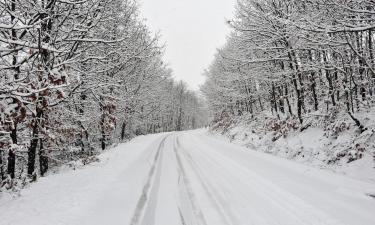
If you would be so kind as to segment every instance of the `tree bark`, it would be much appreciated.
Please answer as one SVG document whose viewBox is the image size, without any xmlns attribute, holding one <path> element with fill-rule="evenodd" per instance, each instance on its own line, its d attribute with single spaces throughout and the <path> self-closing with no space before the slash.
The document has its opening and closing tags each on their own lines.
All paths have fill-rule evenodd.
<svg viewBox="0 0 375 225">
<path fill-rule="evenodd" d="M 44 147 L 43 141 L 41 137 L 39 140 L 40 142 L 39 159 L 39 163 L 41 176 L 44 176 L 45 174 L 48 170 L 49 163 L 48 158 L 47 151 Z"/>
<path fill-rule="evenodd" d="M 4 151 L 2 150 L 0 150 L 0 181 L 6 180 L 5 179 L 5 171 L 4 167 L 3 154 Z"/>
<path fill-rule="evenodd" d="M 370 63 L 374 69 L 375 67 L 374 51 L 373 40 L 373 34 L 372 29 L 369 29 L 368 34 L 369 35 L 368 40 L 369 51 L 370 59 Z M 375 73 L 372 72 L 372 70 L 369 70 L 371 79 L 370 85 L 372 86 L 371 90 L 372 94 L 375 94 Z"/>
<path fill-rule="evenodd" d="M 15 172 L 16 156 L 14 150 L 15 149 L 9 149 L 8 156 L 8 165 L 7 172 L 13 180 L 15 177 Z M 10 134 L 13 144 L 17 144 L 17 129 L 16 125 L 14 125 L 14 129 L 11 130 L 11 134 Z"/>
<path fill-rule="evenodd" d="M 303 122 L 302 113 L 302 99 L 301 92 L 298 86 L 297 75 L 296 73 L 298 73 L 294 66 L 293 65 L 294 61 L 290 52 L 288 54 L 290 61 L 290 68 L 295 71 L 292 76 L 292 82 L 296 93 L 297 101 L 297 114 L 299 121 L 302 125 Z"/>
<path fill-rule="evenodd" d="M 280 116 L 278 112 L 277 102 L 276 95 L 275 86 L 273 82 L 272 83 L 272 88 L 271 92 L 272 96 L 271 100 L 271 104 L 274 109 L 278 119 L 280 119 Z"/>
<path fill-rule="evenodd" d="M 314 71 L 310 73 L 310 86 L 314 103 L 314 110 L 317 111 L 318 111 L 319 107 L 318 96 L 317 98 L 316 87 L 316 80 L 315 78 L 316 72 Z M 311 49 L 309 52 L 309 58 L 312 63 L 313 61 L 313 53 Z"/>
<path fill-rule="evenodd" d="M 121 128 L 121 140 L 124 140 L 125 139 L 126 131 L 126 122 L 124 121 Z"/>
<path fill-rule="evenodd" d="M 15 172 L 16 156 L 14 150 L 15 149 L 10 149 L 8 153 L 8 165 L 7 172 L 13 180 L 14 177 L 15 179 Z M 18 65 L 17 66 L 18 51 L 16 49 L 13 54 L 12 55 L 12 65 L 14 72 L 14 80 L 18 80 L 19 79 L 20 69 Z M 11 130 L 10 131 L 10 136 L 13 144 L 17 144 L 17 122 L 18 124 L 17 118 L 13 118 L 13 126 Z M 15 29 L 11 29 L 11 34 L 12 40 L 16 41 L 17 39 L 17 32 Z M 13 13 L 16 9 L 16 4 L 15 0 L 11 0 L 11 9 L 10 9 Z M 12 13 L 11 18 L 11 24 L 14 24 L 15 17 Z M 15 43 L 13 46 L 14 50 L 18 47 Z M 13 99 L 13 104 L 17 104 L 17 100 Z M 18 105 L 15 110 L 17 111 L 20 109 L 19 105 Z"/>
<path fill-rule="evenodd" d="M 279 106 L 280 110 L 284 115 L 285 113 L 285 106 L 284 101 L 285 97 L 283 93 L 283 91 L 281 87 L 282 86 L 278 86 L 279 98 Z"/>
<path fill-rule="evenodd" d="M 30 142 L 30 145 L 28 149 L 28 162 L 27 167 L 28 175 L 32 176 L 34 173 L 35 169 L 35 165 L 37 148 L 39 137 L 39 124 L 41 121 L 43 112 L 41 108 L 37 106 L 36 115 L 34 118 L 32 125 L 32 138 Z"/>
<path fill-rule="evenodd" d="M 287 84 L 285 84 L 285 98 L 287 105 L 289 114 L 291 115 L 289 116 L 293 116 L 293 114 L 291 106 L 289 99 L 289 93 Z"/>
<path fill-rule="evenodd" d="M 101 149 L 104 150 L 106 149 L 106 138 L 105 123 L 105 109 L 103 108 L 102 107 L 101 123 Z"/>
<path fill-rule="evenodd" d="M 328 68 L 327 67 L 327 65 L 324 66 L 327 68 L 324 69 L 326 78 L 328 82 L 329 90 L 328 95 L 330 96 L 332 105 L 335 106 L 336 106 L 335 95 L 333 83 L 332 75 Z M 327 64 L 328 62 L 327 58 L 326 53 L 324 50 L 322 53 L 323 61 Z"/>
</svg>

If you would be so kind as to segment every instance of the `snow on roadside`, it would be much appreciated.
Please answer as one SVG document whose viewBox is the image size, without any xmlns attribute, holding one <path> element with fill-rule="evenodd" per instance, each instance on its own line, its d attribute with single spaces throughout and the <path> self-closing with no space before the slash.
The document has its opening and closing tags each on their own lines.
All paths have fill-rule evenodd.
<svg viewBox="0 0 375 225">
<path fill-rule="evenodd" d="M 31 220 L 32 224 L 45 225 L 55 224 L 53 225 L 65 224 L 74 225 L 79 217 L 83 215 L 90 215 L 90 212 L 82 212 L 83 209 L 94 208 L 99 205 L 97 197 L 103 192 L 110 192 L 107 187 L 118 188 L 129 188 L 129 192 L 133 199 L 127 199 L 128 203 L 123 209 L 127 207 L 132 207 L 140 194 L 138 192 L 144 181 L 133 176 L 128 179 L 134 179 L 133 182 L 123 183 L 128 181 L 123 179 L 117 179 L 125 174 L 128 167 L 133 166 L 142 155 L 147 155 L 151 157 L 151 154 L 141 154 L 145 152 L 153 149 L 149 146 L 156 147 L 160 135 L 149 135 L 135 138 L 131 142 L 124 144 L 118 146 L 105 152 L 99 156 L 100 162 L 96 162 L 79 169 L 73 170 L 66 170 L 40 179 L 35 183 L 26 188 L 20 192 L 20 196 L 15 197 L 8 193 L 3 193 L 0 196 L 0 212 L 6 212 L 6 214 L 2 214 L 0 224 L 5 225 L 17 224 L 18 225 L 29 225 Z M 147 173 L 148 165 L 137 165 L 138 174 Z M 132 209 L 128 208 L 127 212 L 132 213 Z M 139 176 L 140 179 L 146 176 Z M 103 224 L 99 222 L 96 224 Z"/>
<path fill-rule="evenodd" d="M 259 116 L 256 118 L 250 118 L 245 115 L 228 121 L 219 121 L 220 125 L 214 124 L 211 129 L 211 133 L 220 136 L 224 136 L 231 142 L 248 148 L 254 150 L 268 153 L 303 163 L 330 170 L 347 175 L 354 178 L 375 182 L 375 108 L 357 115 L 364 123 L 368 130 L 360 134 L 353 122 L 346 114 L 340 115 L 341 120 L 335 124 L 329 124 L 326 120 L 322 119 L 319 121 L 313 120 L 312 126 L 305 129 L 301 132 L 298 128 L 293 130 L 294 123 L 286 121 L 278 131 L 271 131 L 267 129 L 266 121 L 272 117 L 268 115 Z"/>
</svg>

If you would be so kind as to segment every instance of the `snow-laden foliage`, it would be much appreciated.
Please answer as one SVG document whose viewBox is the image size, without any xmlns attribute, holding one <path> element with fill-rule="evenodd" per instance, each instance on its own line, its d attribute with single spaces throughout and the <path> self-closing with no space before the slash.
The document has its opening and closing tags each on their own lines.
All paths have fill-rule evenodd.
<svg viewBox="0 0 375 225">
<path fill-rule="evenodd" d="M 202 117 L 204 109 L 201 100 L 193 93 L 187 90 L 185 84 L 173 81 L 170 70 L 162 61 L 162 49 L 158 43 L 158 38 L 151 35 L 139 16 L 136 1 L 130 0 L 0 0 L 0 186 L 11 188 L 17 183 L 27 183 L 30 179 L 35 180 L 39 175 L 43 175 L 52 167 L 70 161 L 84 158 L 84 162 L 95 160 L 93 157 L 99 148 L 104 149 L 113 144 L 137 135 L 164 131 L 181 130 L 199 127 L 203 122 Z"/>
<path fill-rule="evenodd" d="M 344 132 L 350 130 L 352 134 L 346 150 L 339 153 L 353 160 L 358 159 L 364 151 L 371 152 L 374 147 L 371 141 L 360 141 L 356 139 L 365 136 L 371 139 L 374 135 L 374 126 L 365 119 L 370 114 L 374 105 L 375 85 L 375 6 L 372 0 L 314 0 L 310 1 L 298 0 L 238 0 L 235 18 L 227 23 L 233 28 L 225 46 L 218 51 L 212 64 L 206 71 L 207 80 L 202 89 L 206 96 L 211 110 L 216 118 L 213 128 L 220 128 L 225 131 L 238 122 L 250 118 L 249 124 L 264 135 L 273 134 L 268 140 L 276 141 L 292 132 L 301 132 L 314 127 L 324 130 L 326 137 L 336 139 Z M 330 154 L 331 161 L 340 158 Z M 374 121 L 373 117 L 368 121 Z"/>
</svg>

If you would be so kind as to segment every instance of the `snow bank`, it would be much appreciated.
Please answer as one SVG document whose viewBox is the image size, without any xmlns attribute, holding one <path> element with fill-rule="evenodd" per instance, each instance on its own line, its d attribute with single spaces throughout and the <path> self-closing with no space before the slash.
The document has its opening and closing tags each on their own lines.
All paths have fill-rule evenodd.
<svg viewBox="0 0 375 225">
<path fill-rule="evenodd" d="M 287 118 L 281 119 L 277 119 L 270 115 L 260 115 L 254 118 L 249 115 L 244 115 L 233 119 L 225 118 L 211 126 L 211 133 L 223 135 L 228 138 L 231 142 L 247 147 L 251 149 L 268 153 L 289 159 L 332 170 L 346 174 L 352 177 L 368 180 L 375 181 L 375 109 L 373 108 L 355 115 L 363 124 L 368 129 L 361 133 L 356 125 L 349 115 L 342 113 L 338 113 L 334 115 L 326 115 L 323 113 L 316 113 L 305 119 L 307 122 L 302 126 L 296 121 Z"/>
</svg>

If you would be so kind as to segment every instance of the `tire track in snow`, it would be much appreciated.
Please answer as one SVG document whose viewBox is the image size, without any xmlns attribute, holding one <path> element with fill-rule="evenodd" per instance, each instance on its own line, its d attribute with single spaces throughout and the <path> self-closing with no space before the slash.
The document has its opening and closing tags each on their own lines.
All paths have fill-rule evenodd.
<svg viewBox="0 0 375 225">
<path fill-rule="evenodd" d="M 178 210 L 181 222 L 182 225 L 188 225 L 186 223 L 183 215 L 180 207 L 179 206 Z"/>
<path fill-rule="evenodd" d="M 218 168 L 222 168 L 225 171 L 235 171 L 237 172 L 230 175 L 243 185 L 247 186 L 254 191 L 265 200 L 282 210 L 296 220 L 301 224 L 317 225 L 318 224 L 342 225 L 345 224 L 331 217 L 321 210 L 316 208 L 294 195 L 274 185 L 266 179 L 259 176 L 259 175 L 233 160 L 217 152 L 213 149 L 211 149 L 207 146 L 209 150 L 204 151 L 200 151 L 205 157 L 205 158 L 210 160 L 217 165 Z M 244 177 L 248 177 L 248 179 L 243 179 Z M 215 157 L 215 161 L 211 159 Z M 262 189 L 262 193 L 258 191 Z"/>
<path fill-rule="evenodd" d="M 209 181 L 208 177 L 204 175 L 203 171 L 200 167 L 199 164 L 194 161 L 192 156 L 188 152 L 185 148 L 181 145 L 178 137 L 176 137 L 176 148 L 181 150 L 185 157 L 184 157 L 187 161 L 199 180 L 211 203 L 215 208 L 215 209 L 221 217 L 224 222 L 228 225 L 236 225 L 238 224 L 237 220 L 233 214 L 231 209 L 228 206 L 228 202 L 224 198 L 218 191 Z"/>
<path fill-rule="evenodd" d="M 187 176 L 186 171 L 182 163 L 181 158 L 179 154 L 175 145 L 173 147 L 175 154 L 178 167 L 182 179 L 181 182 L 183 190 L 182 191 L 186 193 L 188 198 L 189 204 L 191 208 L 192 212 L 191 212 L 194 217 L 195 215 L 195 218 L 191 218 L 196 222 L 190 222 L 193 224 L 187 224 L 187 222 L 184 218 L 183 213 L 180 209 L 181 222 L 182 224 L 191 225 L 207 225 L 207 223 L 204 215 L 200 207 L 197 202 L 197 198 L 192 189 L 190 180 Z"/>
<path fill-rule="evenodd" d="M 135 211 L 131 220 L 130 225 L 152 225 L 154 222 L 155 212 L 157 200 L 158 195 L 157 194 L 160 182 L 161 171 L 162 155 L 166 139 L 171 135 L 168 135 L 163 138 L 158 147 L 151 167 L 147 177 L 147 181 L 142 190 L 142 193 L 137 203 Z"/>
</svg>

